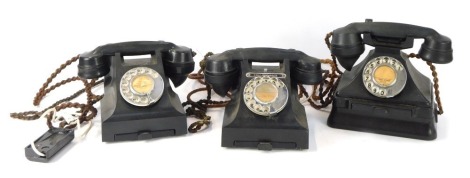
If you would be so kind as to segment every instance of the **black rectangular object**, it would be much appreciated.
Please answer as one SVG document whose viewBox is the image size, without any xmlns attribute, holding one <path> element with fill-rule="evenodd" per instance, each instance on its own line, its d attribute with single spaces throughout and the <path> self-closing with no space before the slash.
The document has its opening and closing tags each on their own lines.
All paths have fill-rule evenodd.
<svg viewBox="0 0 470 178">
<path fill-rule="evenodd" d="M 37 150 L 44 154 L 46 156 L 41 156 L 35 153 L 33 149 L 31 144 L 25 148 L 25 155 L 28 160 L 38 162 L 48 162 L 53 156 L 74 139 L 74 131 L 69 129 L 59 128 L 51 128 L 34 142 L 35 146 L 36 146 Z"/>
<path fill-rule="evenodd" d="M 327 122 L 329 127 L 344 129 L 377 133 L 388 135 L 427 140 L 432 140 L 437 137 L 435 125 L 436 112 L 434 112 L 429 108 L 414 106 L 399 104 L 394 105 L 390 104 L 384 105 L 383 103 L 346 98 L 335 96 L 334 106 Z M 347 107 L 336 107 L 335 103 L 342 103 L 347 102 L 351 104 Z M 380 110 L 384 112 L 378 112 L 377 110 Z M 435 114 L 428 115 L 433 112 Z"/>
<path fill-rule="evenodd" d="M 175 134 L 175 130 L 171 130 L 173 129 L 169 130 L 165 130 L 149 131 L 137 132 L 133 133 L 119 134 L 115 134 L 114 140 L 117 141 L 139 140 L 142 140 L 154 138 L 169 136 L 174 136 Z"/>
</svg>

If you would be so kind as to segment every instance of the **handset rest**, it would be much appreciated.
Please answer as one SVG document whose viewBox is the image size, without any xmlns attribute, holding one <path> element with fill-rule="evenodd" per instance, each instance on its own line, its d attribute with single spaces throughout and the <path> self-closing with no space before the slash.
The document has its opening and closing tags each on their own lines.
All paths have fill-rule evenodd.
<svg viewBox="0 0 470 178">
<path fill-rule="evenodd" d="M 89 79 L 96 78 L 106 75 L 109 71 L 109 66 L 108 62 L 106 58 L 112 56 L 116 53 L 120 53 L 123 55 L 141 55 L 150 54 L 154 53 L 156 48 L 164 46 L 171 48 L 176 46 L 172 43 L 161 41 L 134 41 L 132 42 L 127 42 L 108 44 L 100 46 L 96 48 L 92 51 L 81 54 L 79 59 L 78 70 L 78 75 L 83 78 Z"/>
<path fill-rule="evenodd" d="M 206 82 L 211 85 L 216 93 L 222 96 L 225 96 L 232 86 L 232 84 L 240 77 L 239 70 L 240 64 L 239 62 L 243 60 L 248 60 L 252 62 L 284 62 L 285 58 L 291 61 L 292 80 L 299 83 L 306 84 L 318 84 L 321 80 L 321 64 L 319 60 L 309 56 L 299 51 L 290 49 L 288 50 L 284 49 L 266 48 L 241 48 L 223 52 L 223 53 L 213 55 L 206 61 L 205 76 Z"/>
<path fill-rule="evenodd" d="M 195 66 L 194 60 L 193 57 L 197 54 L 191 50 L 193 49 L 187 47 L 181 46 L 176 46 L 167 53 L 168 56 L 163 56 L 163 63 L 165 71 L 165 75 L 169 77 L 173 83 L 175 87 L 179 86 L 187 79 L 187 75 L 193 71 Z"/>
<path fill-rule="evenodd" d="M 363 23 L 352 23 L 344 27 L 334 30 L 331 45 L 331 51 L 333 55 L 337 56 L 340 63 L 345 69 L 350 70 L 355 62 L 364 51 L 364 43 L 361 37 L 361 34 L 369 35 L 377 39 L 386 39 L 383 41 L 380 40 L 372 42 L 368 40 L 366 43 L 370 45 L 392 47 L 403 49 L 412 47 L 412 40 L 418 38 L 424 38 L 425 40 L 421 47 L 419 54 L 424 60 L 435 63 L 448 63 L 452 61 L 452 52 L 451 41 L 448 37 L 441 35 L 433 29 L 414 25 L 384 22 L 372 22 L 370 19 Z M 388 39 L 396 39 L 394 41 L 411 41 L 411 43 L 406 44 L 399 44 L 392 42 Z"/>
</svg>

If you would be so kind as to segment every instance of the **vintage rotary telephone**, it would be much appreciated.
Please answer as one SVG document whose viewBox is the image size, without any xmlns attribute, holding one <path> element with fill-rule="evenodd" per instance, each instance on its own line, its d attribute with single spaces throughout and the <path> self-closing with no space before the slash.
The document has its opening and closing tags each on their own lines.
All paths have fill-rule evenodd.
<svg viewBox="0 0 470 178">
<path fill-rule="evenodd" d="M 170 78 L 176 88 L 186 80 L 188 74 L 193 71 L 194 67 L 193 56 L 196 54 L 189 48 L 162 41 L 136 41 L 111 44 L 98 47 L 92 51 L 80 55 L 78 70 L 78 75 L 83 78 L 90 79 L 105 76 L 104 87 L 104 96 L 101 102 L 102 138 L 103 142 L 109 142 L 131 140 L 139 140 L 165 136 L 181 135 L 187 133 L 186 129 L 187 125 L 186 116 L 178 96 L 171 88 L 168 78 Z M 150 54 L 152 58 L 144 59 L 124 60 L 122 56 L 137 55 L 145 55 Z"/>
<path fill-rule="evenodd" d="M 210 56 L 206 61 L 205 80 L 214 90 L 217 94 L 224 96 L 230 91 L 232 100 L 226 105 L 222 131 L 222 147 L 248 147 L 269 150 L 273 148 L 296 149 L 308 149 L 308 127 L 305 110 L 298 99 L 297 84 L 317 84 L 322 81 L 321 72 L 321 65 L 318 59 L 309 56 L 299 51 L 269 48 L 248 48 L 231 50 Z M 279 63 L 276 65 L 254 65 L 253 62 L 266 63 Z"/>
<path fill-rule="evenodd" d="M 436 104 L 433 99 L 433 85 L 429 79 L 414 68 L 409 59 L 409 56 L 400 50 L 413 47 L 413 41 L 417 38 L 424 38 L 424 42 L 421 47 L 417 56 L 428 62 L 433 67 L 431 63 L 445 64 L 452 61 L 452 52 L 451 41 L 448 37 L 441 35 L 432 29 L 413 25 L 395 23 L 375 22 L 367 19 L 365 23 L 353 23 L 334 31 L 331 43 L 331 53 L 338 58 L 339 63 L 347 70 L 342 76 L 334 94 L 333 108 L 328 119 L 328 125 L 332 127 L 361 131 L 365 131 L 384 134 L 418 139 L 431 140 L 437 138 L 435 124 L 438 112 Z M 363 61 L 352 67 L 364 51 L 364 43 L 374 47 Z"/>
</svg>

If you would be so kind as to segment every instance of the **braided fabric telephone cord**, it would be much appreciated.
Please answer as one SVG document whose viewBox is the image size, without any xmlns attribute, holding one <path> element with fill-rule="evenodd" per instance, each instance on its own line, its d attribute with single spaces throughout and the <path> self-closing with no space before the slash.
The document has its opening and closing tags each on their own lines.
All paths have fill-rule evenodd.
<svg viewBox="0 0 470 178">
<path fill-rule="evenodd" d="M 48 88 L 49 85 L 56 76 L 63 70 L 68 66 L 79 59 L 78 55 L 68 60 L 53 72 L 39 90 L 33 100 L 33 105 L 38 106 L 45 95 L 49 93 L 53 90 L 68 83 L 79 80 L 82 81 L 85 87 L 83 89 L 79 90 L 73 94 L 54 103 L 50 106 L 40 111 L 30 111 L 15 113 L 11 113 L 10 117 L 23 120 L 34 120 L 39 119 L 42 114 L 53 107 L 57 111 L 68 108 L 75 108 L 80 109 L 79 123 L 89 121 L 95 117 L 97 113 L 97 109 L 93 105 L 97 102 L 103 98 L 103 95 L 94 95 L 91 90 L 94 87 L 102 83 L 103 83 L 103 79 L 97 81 L 93 79 L 89 81 L 76 76 L 75 77 L 71 77 L 56 83 Z M 87 103 L 85 104 L 74 102 L 69 102 L 82 94 L 87 93 Z M 76 127 L 76 124 L 67 125 L 65 121 L 62 121 L 59 127 L 64 128 L 68 128 L 70 129 Z M 54 127 L 52 125 L 52 114 L 46 114 L 48 128 Z"/>
<path fill-rule="evenodd" d="M 320 62 L 324 64 L 329 64 L 331 67 L 331 72 L 327 70 L 323 70 L 322 72 L 323 74 L 322 78 L 323 78 L 322 82 L 319 84 L 313 85 L 312 93 L 309 97 L 308 93 L 303 85 L 298 85 L 299 87 L 299 98 L 304 97 L 308 98 L 307 100 L 312 107 L 319 110 L 320 109 L 324 108 L 331 104 L 333 100 L 332 97 L 334 91 L 335 91 L 339 81 L 340 74 L 336 72 L 336 67 L 332 60 L 326 59 L 321 59 Z M 326 89 L 325 87 L 326 84 Z"/>
<path fill-rule="evenodd" d="M 318 110 L 326 107 L 332 103 L 333 99 L 333 92 L 335 91 L 340 79 L 342 72 L 338 69 L 337 64 L 336 58 L 332 53 L 331 55 L 333 60 L 329 59 L 322 59 L 319 61 L 323 64 L 329 64 L 331 68 L 331 71 L 325 70 L 322 71 L 323 75 L 323 79 L 321 83 L 313 85 L 312 93 L 310 97 L 308 93 L 303 85 L 299 85 L 299 98 L 305 97 L 308 98 L 307 100 L 312 107 Z M 328 48 L 330 48 L 331 44 L 329 40 L 333 34 L 332 31 L 325 36 L 325 42 Z M 325 87 L 326 84 L 326 89 Z"/>
<path fill-rule="evenodd" d="M 186 110 L 186 116 L 193 116 L 200 120 L 193 123 L 189 126 L 188 131 L 191 133 L 195 133 L 201 130 L 204 125 L 209 126 L 211 121 L 210 122 L 211 117 L 206 114 L 208 108 L 212 108 L 225 107 L 229 101 L 217 101 L 211 100 L 211 94 L 212 88 L 204 82 L 204 76 L 203 72 L 205 68 L 205 63 L 208 57 L 214 54 L 210 52 L 205 55 L 203 60 L 199 63 L 200 67 L 199 72 L 190 74 L 188 76 L 189 79 L 193 79 L 206 86 L 205 87 L 199 88 L 192 91 L 187 95 L 187 101 L 182 103 L 183 107 L 190 106 Z M 206 91 L 207 95 L 206 99 L 202 99 L 196 102 L 191 99 L 191 96 L 196 93 L 202 91 Z M 230 97 L 230 94 L 227 95 Z"/>
<path fill-rule="evenodd" d="M 432 71 L 434 92 L 435 92 L 437 105 L 438 105 L 438 114 L 441 115 L 444 113 L 442 105 L 440 96 L 439 85 L 438 83 L 439 81 L 437 73 L 436 68 L 431 62 L 427 61 L 425 61 L 428 66 L 429 66 L 431 71 Z M 414 53 L 410 53 L 407 57 L 420 59 L 422 58 L 418 55 Z"/>
</svg>

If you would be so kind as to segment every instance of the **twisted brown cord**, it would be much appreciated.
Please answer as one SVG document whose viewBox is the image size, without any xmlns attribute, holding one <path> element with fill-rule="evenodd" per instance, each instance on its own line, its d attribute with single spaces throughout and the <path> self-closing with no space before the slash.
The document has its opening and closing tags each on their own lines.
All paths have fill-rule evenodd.
<svg viewBox="0 0 470 178">
<path fill-rule="evenodd" d="M 211 100 L 211 94 L 212 88 L 204 82 L 204 76 L 203 72 L 206 66 L 207 58 L 214 54 L 212 52 L 208 52 L 204 57 L 204 58 L 199 64 L 201 69 L 196 73 L 188 74 L 188 78 L 196 80 L 202 84 L 206 87 L 196 89 L 187 94 L 187 101 L 182 103 L 183 107 L 190 106 L 186 110 L 186 116 L 193 116 L 200 120 L 193 123 L 187 128 L 190 133 L 195 133 L 201 130 L 204 125 L 209 126 L 211 122 L 210 120 L 211 118 L 210 116 L 206 115 L 208 107 L 209 108 L 225 107 L 229 101 L 217 101 Z M 196 93 L 202 91 L 206 91 L 207 95 L 206 99 L 202 99 L 196 102 L 191 99 L 191 96 Z M 230 97 L 230 94 L 227 95 Z"/>
<path fill-rule="evenodd" d="M 80 90 L 79 90 L 70 96 L 67 97 L 57 101 L 46 108 L 40 111 L 28 111 L 16 113 L 12 113 L 11 112 L 10 117 L 23 120 L 34 120 L 39 119 L 39 118 L 43 113 L 52 108 L 62 103 L 70 101 L 76 98 L 85 92 L 85 88 L 84 88 Z M 102 78 L 101 80 L 97 81 L 93 87 L 98 85 L 104 82 L 104 81 Z"/>
<path fill-rule="evenodd" d="M 343 72 L 339 70 L 337 63 L 336 56 L 331 54 L 332 59 L 322 59 L 319 61 L 323 64 L 330 64 L 331 71 L 326 70 L 322 71 L 323 75 L 323 79 L 322 82 L 313 86 L 312 93 L 310 97 L 308 93 L 303 85 L 299 85 L 299 98 L 305 97 L 308 98 L 307 100 L 312 107 L 316 109 L 321 109 L 326 107 L 332 103 L 333 99 L 333 94 L 339 82 L 341 76 Z M 331 46 L 330 39 L 333 35 L 333 31 L 329 33 L 327 33 L 324 39 L 326 45 L 331 51 Z"/>
<path fill-rule="evenodd" d="M 191 106 L 186 109 L 186 116 L 190 116 L 194 115 L 197 118 L 202 120 L 198 121 L 197 121 L 193 123 L 189 126 L 188 130 L 190 133 L 194 133 L 200 130 L 201 130 L 202 126 L 206 125 L 209 126 L 211 117 L 207 115 L 206 114 L 208 108 L 210 108 L 225 107 L 226 105 L 229 101 L 215 101 L 211 100 L 211 91 L 212 89 L 208 86 L 205 88 L 199 88 L 194 90 L 189 93 L 187 97 L 187 101 L 183 103 L 183 107 L 189 105 Z M 201 91 L 207 91 L 207 99 L 202 99 L 196 102 L 194 102 L 191 98 L 192 95 Z"/>
<path fill-rule="evenodd" d="M 312 93 L 309 97 L 308 93 L 303 85 L 299 85 L 299 98 L 303 96 L 307 98 L 309 103 L 313 108 L 317 109 L 321 109 L 326 107 L 332 103 L 333 99 L 333 93 L 335 90 L 339 82 L 339 78 L 342 74 L 336 73 L 337 69 L 336 65 L 332 60 L 328 59 L 321 59 L 320 62 L 324 64 L 329 64 L 331 68 L 331 72 L 327 70 L 323 70 L 323 78 L 322 82 L 313 86 Z M 326 88 L 323 87 L 326 85 Z"/>
<path fill-rule="evenodd" d="M 39 101 L 38 101 L 39 103 L 41 99 L 42 100 L 43 97 L 53 90 L 61 86 L 71 82 L 80 80 L 81 78 L 77 76 L 73 77 L 71 77 L 67 79 L 63 80 L 59 82 L 58 82 L 50 87 L 46 89 L 42 92 L 41 96 L 39 96 Z M 38 105 L 40 104 L 38 103 L 37 103 Z"/>
<path fill-rule="evenodd" d="M 439 81 L 437 74 L 436 68 L 431 62 L 427 61 L 425 61 L 428 66 L 429 66 L 431 71 L 432 71 L 433 81 L 434 85 L 433 86 L 435 90 L 434 91 L 436 96 L 436 100 L 438 107 L 438 114 L 441 115 L 444 113 L 440 96 L 439 85 L 438 83 Z M 414 53 L 411 53 L 407 56 L 413 58 L 421 59 L 422 58 L 418 55 Z"/>
<path fill-rule="evenodd" d="M 190 79 L 194 79 L 196 80 L 200 83 L 204 85 L 206 85 L 204 80 L 204 76 L 203 72 L 206 66 L 206 61 L 209 57 L 213 55 L 213 53 L 212 52 L 208 52 L 200 62 L 199 61 L 200 68 L 197 73 L 192 73 L 188 75 L 189 80 Z"/>
<path fill-rule="evenodd" d="M 50 106 L 46 108 L 41 111 L 30 111 L 15 113 L 11 113 L 9 117 L 25 120 L 33 120 L 37 119 L 49 109 L 54 108 L 56 109 L 56 112 L 66 108 L 80 108 L 79 124 L 85 121 L 89 121 L 95 117 L 97 113 L 97 109 L 93 105 L 97 102 L 103 98 L 103 95 L 94 95 L 91 91 L 93 87 L 103 83 L 103 80 L 95 81 L 97 80 L 93 79 L 89 82 L 85 79 L 81 79 L 80 77 L 72 77 L 61 81 L 56 83 L 50 87 L 47 88 L 54 78 L 64 69 L 72 63 L 78 60 L 79 56 L 77 55 L 64 63 L 60 67 L 55 70 L 42 86 L 34 98 L 32 103 L 36 106 L 39 105 L 44 96 L 49 93 L 53 90 L 61 86 L 74 81 L 80 80 L 84 83 L 85 87 L 71 95 L 56 102 Z M 76 98 L 83 93 L 87 93 L 87 103 L 85 104 L 68 102 Z M 68 128 L 70 129 L 76 127 L 76 124 L 68 125 L 67 121 L 63 121 L 59 124 L 61 128 Z M 46 114 L 47 124 L 49 127 L 53 127 L 52 124 L 52 114 Z"/>
<path fill-rule="evenodd" d="M 69 60 L 68 60 L 53 72 L 51 75 L 42 86 L 38 92 L 37 93 L 33 100 L 33 104 L 34 106 L 38 106 L 43 97 L 48 93 L 46 92 L 48 86 L 57 75 L 68 66 L 79 59 L 79 55 L 78 55 L 74 57 L 73 57 Z M 53 88 L 55 88 L 64 84 L 56 84 L 59 85 Z M 49 92 L 54 89 L 49 89 Z M 59 83 L 61 83 L 60 81 Z"/>
<path fill-rule="evenodd" d="M 205 85 L 205 81 L 203 80 L 204 78 L 203 69 L 199 69 L 197 73 L 192 73 L 188 75 L 188 78 L 191 79 L 197 80 L 198 82 L 204 85 Z"/>
</svg>

